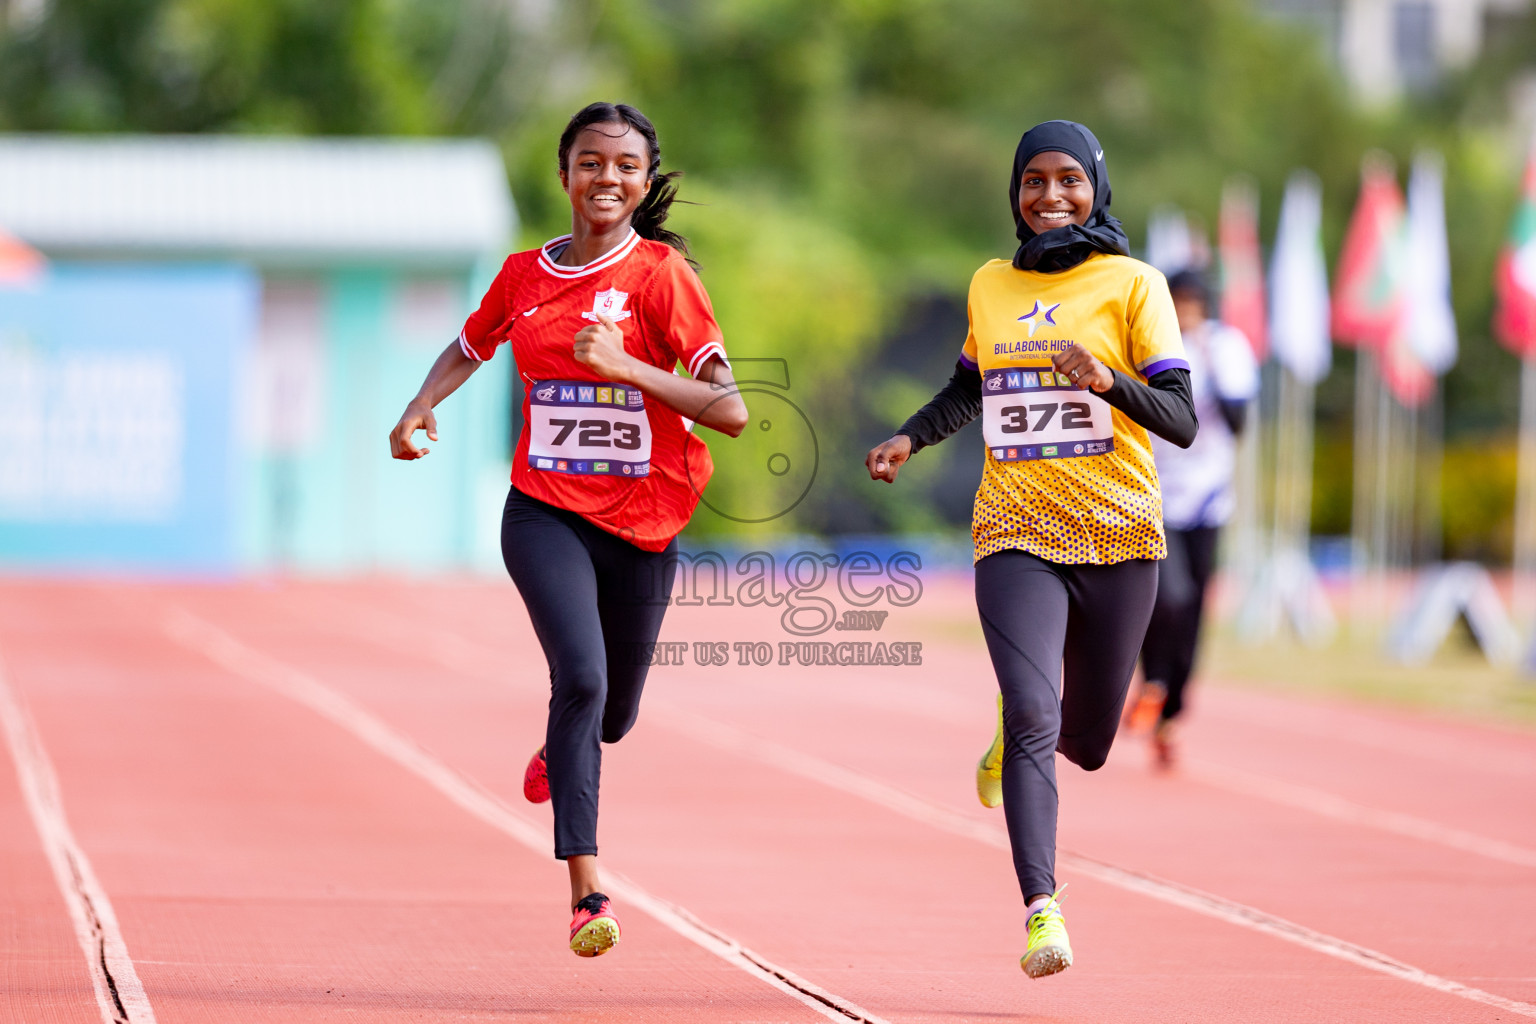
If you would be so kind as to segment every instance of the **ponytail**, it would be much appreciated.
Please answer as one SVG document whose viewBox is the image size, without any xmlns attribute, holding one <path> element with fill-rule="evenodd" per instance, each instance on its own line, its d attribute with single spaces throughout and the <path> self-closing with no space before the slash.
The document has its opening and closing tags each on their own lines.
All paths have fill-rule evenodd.
<svg viewBox="0 0 1536 1024">
<path fill-rule="evenodd" d="M 670 207 L 676 199 L 677 187 L 674 180 L 681 176 L 682 171 L 673 171 L 665 174 L 653 175 L 651 188 L 633 214 L 631 224 L 641 237 L 662 242 L 672 247 L 691 260 L 691 255 L 687 241 L 682 235 L 663 226 L 670 213 Z"/>
<path fill-rule="evenodd" d="M 651 187 L 631 216 L 631 226 L 642 238 L 663 242 L 678 251 L 692 263 L 688 242 L 682 235 L 664 227 L 677 193 L 676 179 L 681 176 L 680 170 L 660 174 L 661 155 L 657 133 L 653 123 L 637 109 L 627 104 L 597 102 L 587 106 L 573 116 L 562 133 L 558 150 L 559 168 L 564 172 L 570 149 L 576 136 L 582 130 L 595 124 L 624 124 L 636 131 L 646 140 L 649 160 L 647 179 Z"/>
</svg>

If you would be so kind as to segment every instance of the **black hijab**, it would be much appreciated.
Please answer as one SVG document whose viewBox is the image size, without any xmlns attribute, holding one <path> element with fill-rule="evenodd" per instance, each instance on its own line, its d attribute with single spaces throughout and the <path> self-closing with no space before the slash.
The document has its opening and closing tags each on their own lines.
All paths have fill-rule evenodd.
<svg viewBox="0 0 1536 1024">
<path fill-rule="evenodd" d="M 1129 255 L 1128 239 L 1119 221 L 1107 212 L 1112 197 L 1101 145 L 1088 128 L 1075 122 L 1056 120 L 1039 124 L 1024 134 L 1016 150 L 1009 190 L 1010 204 L 1016 224 L 1016 235 L 1021 243 L 1012 261 L 1017 269 L 1057 272 L 1077 266 L 1095 252 Z M 1092 180 L 1094 195 L 1090 216 L 1083 225 L 1070 225 L 1037 234 L 1027 225 L 1019 210 L 1020 183 L 1024 170 L 1037 154 L 1051 151 L 1065 153 L 1078 161 Z"/>
</svg>

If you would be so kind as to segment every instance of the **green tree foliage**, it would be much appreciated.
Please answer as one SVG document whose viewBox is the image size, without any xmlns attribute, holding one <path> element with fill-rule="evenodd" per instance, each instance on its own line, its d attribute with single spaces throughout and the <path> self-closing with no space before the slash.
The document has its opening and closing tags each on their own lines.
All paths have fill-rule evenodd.
<svg viewBox="0 0 1536 1024">
<path fill-rule="evenodd" d="M 1352 106 L 1317 40 L 1298 27 L 1258 16 L 1250 0 L 517 0 L 46 0 L 40 16 L 22 20 L 1 0 L 0 128 L 18 130 L 490 134 L 503 143 L 530 245 L 563 229 L 570 216 L 554 172 L 555 139 L 569 114 L 592 99 L 627 100 L 645 109 L 661 129 L 665 168 L 686 171 L 678 224 L 695 237 L 704 275 L 736 353 L 784 357 L 822 442 L 822 483 L 782 528 L 920 527 L 963 515 L 962 485 L 937 467 L 913 465 L 910 486 L 892 490 L 858 483 L 862 453 L 944 380 L 964 332 L 964 288 L 975 266 L 1014 247 L 1005 190 L 1013 146 L 1022 130 L 1048 117 L 1082 120 L 1102 139 L 1115 185 L 1115 210 L 1139 242 L 1151 207 L 1175 203 L 1215 226 L 1222 183 L 1239 172 L 1259 182 L 1268 235 L 1286 176 L 1307 166 L 1324 180 L 1326 244 L 1335 252 L 1356 194 L 1360 156 L 1384 148 L 1404 167 L 1421 144 L 1445 152 L 1456 305 L 1465 356 L 1447 384 L 1447 422 L 1462 435 L 1507 429 L 1514 407 L 1512 363 L 1489 338 L 1492 262 L 1513 205 L 1518 171 L 1503 126 L 1508 83 L 1536 62 L 1536 19 L 1511 23 L 1471 71 L 1387 110 L 1365 113 Z M 1321 442 L 1347 443 L 1351 391 L 1342 377 L 1320 391 Z M 1343 480 L 1321 479 L 1322 514 L 1338 519 Z M 1319 460 L 1319 474 L 1339 473 L 1340 460 Z M 955 462 L 956 451 L 919 458 Z"/>
<path fill-rule="evenodd" d="M 807 481 L 797 470 L 824 459 L 817 472 L 837 470 L 851 425 L 846 391 L 848 367 L 862 361 L 861 347 L 874 344 L 881 330 L 880 290 L 870 262 L 858 245 L 835 227 L 772 196 L 745 189 L 720 190 L 712 187 L 690 190 L 695 202 L 674 214 L 675 227 L 686 233 L 712 293 L 717 315 L 742 379 L 761 379 L 770 386 L 746 397 L 755 417 L 741 440 L 721 446 L 715 480 L 710 484 L 710 505 L 726 511 L 739 510 L 738 519 L 768 519 L 762 524 L 700 520 L 699 531 L 782 530 L 777 514 L 793 507 Z M 783 360 L 787 381 L 751 360 Z M 785 400 L 805 411 L 809 424 L 804 426 Z"/>
<path fill-rule="evenodd" d="M 0 46 L 0 124 L 12 129 L 40 130 L 188 132 L 237 130 L 313 133 L 418 133 L 436 128 L 423 60 L 409 40 L 430 27 L 429 4 L 401 11 L 386 0 L 261 0 L 50 0 L 40 21 L 12 28 Z"/>
</svg>

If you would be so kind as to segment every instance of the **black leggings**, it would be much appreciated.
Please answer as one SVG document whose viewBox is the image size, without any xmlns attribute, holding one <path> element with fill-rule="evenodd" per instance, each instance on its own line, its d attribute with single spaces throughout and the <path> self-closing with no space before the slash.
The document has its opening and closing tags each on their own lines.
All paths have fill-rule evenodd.
<svg viewBox="0 0 1536 1024">
<path fill-rule="evenodd" d="M 1134 560 L 1108 565 L 1066 565 L 1049 562 L 1022 551 L 1007 550 L 980 559 L 975 568 L 976 599 L 984 633 L 1002 693 L 1005 740 L 1002 781 L 1005 813 L 1017 875 L 1024 898 L 1056 891 L 1054 872 L 1058 799 L 1054 752 L 1091 772 L 1103 765 L 1113 742 L 1131 676 L 1152 609 L 1157 583 L 1157 561 Z"/>
<path fill-rule="evenodd" d="M 537 500 L 512 487 L 505 504 L 501 540 L 505 564 L 522 597 L 550 668 L 551 690 L 545 749 L 554 819 L 555 856 L 560 859 L 597 852 L 596 836 L 602 742 L 618 742 L 635 723 L 648 667 L 648 652 L 659 634 L 677 567 L 675 538 L 663 552 L 649 553 L 596 527 L 578 515 Z"/>
<path fill-rule="evenodd" d="M 1177 718 L 1184 706 L 1184 693 L 1194 665 L 1208 584 L 1213 571 L 1219 530 L 1213 526 L 1186 530 L 1166 529 L 1168 556 L 1161 564 L 1159 587 L 1151 621 L 1142 648 L 1142 665 L 1147 681 L 1163 685 L 1167 693 L 1161 717 L 1165 721 Z"/>
</svg>

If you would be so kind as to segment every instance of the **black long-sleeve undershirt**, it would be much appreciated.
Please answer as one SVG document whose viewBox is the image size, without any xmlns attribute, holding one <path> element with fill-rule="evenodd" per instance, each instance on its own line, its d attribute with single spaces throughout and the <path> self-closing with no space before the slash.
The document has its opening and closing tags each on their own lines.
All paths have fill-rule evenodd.
<svg viewBox="0 0 1536 1024">
<path fill-rule="evenodd" d="M 1115 379 L 1114 385 L 1100 396 L 1110 405 L 1118 409 L 1134 422 L 1180 448 L 1187 449 L 1194 442 L 1199 426 L 1193 403 L 1190 370 L 1180 368 L 1164 370 L 1152 376 L 1145 385 L 1117 371 L 1111 371 Z"/>
<path fill-rule="evenodd" d="M 1195 438 L 1199 424 L 1193 407 L 1189 370 L 1167 369 L 1156 374 L 1144 385 L 1112 369 L 1114 384 L 1099 396 L 1134 422 L 1181 448 L 1188 448 Z M 955 372 L 948 383 L 921 409 L 910 417 L 897 432 L 911 439 L 913 453 L 944 440 L 978 417 L 982 410 L 982 378 L 980 372 L 957 361 Z"/>
<path fill-rule="evenodd" d="M 957 361 L 955 371 L 947 384 L 926 404 L 909 418 L 895 433 L 907 435 L 911 441 L 913 455 L 923 448 L 943 441 L 973 421 L 982 412 L 982 379 L 979 370 L 967 367 L 963 362 Z"/>
</svg>

